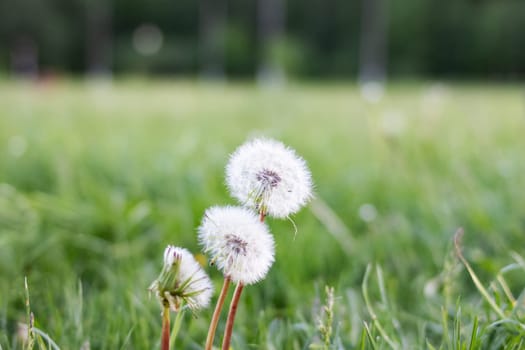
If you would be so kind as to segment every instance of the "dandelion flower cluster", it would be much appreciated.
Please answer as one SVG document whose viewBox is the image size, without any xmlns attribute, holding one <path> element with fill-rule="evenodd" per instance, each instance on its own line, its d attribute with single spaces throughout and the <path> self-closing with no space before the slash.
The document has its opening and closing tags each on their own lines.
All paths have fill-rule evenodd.
<svg viewBox="0 0 525 350">
<path fill-rule="evenodd" d="M 222 348 L 229 349 L 237 307 L 244 286 L 254 284 L 265 278 L 275 259 L 275 242 L 264 221 L 267 215 L 278 218 L 285 218 L 299 210 L 312 196 L 312 180 L 305 161 L 292 150 L 280 142 L 274 140 L 259 138 L 243 144 L 232 154 L 226 167 L 226 184 L 232 196 L 241 202 L 242 206 L 215 206 L 207 209 L 198 230 L 198 239 L 205 253 L 210 254 L 211 260 L 224 275 L 224 282 L 210 324 L 205 346 L 205 350 L 212 350 L 214 337 L 230 283 L 237 283 L 231 302 L 224 333 Z M 159 276 L 148 289 L 156 294 L 163 308 L 163 317 L 161 341 L 161 349 L 168 350 L 170 346 L 170 328 L 169 309 L 177 311 L 185 304 L 194 311 L 209 305 L 212 293 L 212 282 L 191 254 L 185 249 L 168 245 L 164 253 L 164 266 Z"/>
<path fill-rule="evenodd" d="M 263 279 L 266 275 L 274 261 L 274 240 L 264 223 L 260 222 L 258 216 L 253 212 L 245 208 L 232 206 L 220 207 L 216 206 L 208 209 L 205 213 L 201 224 L 198 229 L 199 239 L 204 251 L 210 254 L 213 262 L 223 274 L 234 282 L 246 285 L 253 284 Z"/>
<path fill-rule="evenodd" d="M 310 173 L 304 160 L 296 154 L 294 150 L 275 140 L 259 138 L 248 142 L 239 147 L 231 156 L 226 168 L 226 184 L 233 197 L 237 199 L 244 205 L 254 209 L 263 215 L 268 215 L 278 218 L 284 218 L 298 211 L 312 196 L 312 182 Z"/>
<path fill-rule="evenodd" d="M 149 290 L 155 293 L 162 305 L 168 305 L 175 311 L 179 310 L 183 303 L 187 304 L 193 311 L 208 306 L 212 295 L 213 288 L 210 279 L 190 252 L 183 248 L 176 247 L 169 245 L 164 252 L 164 266 L 158 278 L 150 286 Z"/>
</svg>

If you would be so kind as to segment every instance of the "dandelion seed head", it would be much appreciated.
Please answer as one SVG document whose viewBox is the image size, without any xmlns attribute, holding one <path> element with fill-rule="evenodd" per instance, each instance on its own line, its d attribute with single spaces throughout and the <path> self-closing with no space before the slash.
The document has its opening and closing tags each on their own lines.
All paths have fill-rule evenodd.
<svg viewBox="0 0 525 350">
<path fill-rule="evenodd" d="M 374 205 L 369 203 L 365 203 L 359 207 L 359 216 L 362 220 L 366 222 L 370 222 L 374 221 L 377 217 L 377 210 Z"/>
<path fill-rule="evenodd" d="M 155 292 L 161 303 L 168 303 L 173 310 L 178 310 L 183 301 L 193 310 L 201 309 L 209 305 L 213 290 L 212 282 L 199 264 L 188 250 L 170 245 L 164 250 L 164 265 L 160 275 L 153 283 L 150 287 L 151 291 Z"/>
<path fill-rule="evenodd" d="M 198 229 L 200 243 L 206 253 L 210 254 L 212 261 L 223 274 L 230 277 L 234 283 L 253 284 L 264 279 L 274 261 L 274 240 L 266 225 L 259 221 L 259 217 L 249 209 L 239 207 L 227 206 L 225 207 L 212 207 L 206 211 L 201 224 Z"/>
<path fill-rule="evenodd" d="M 226 170 L 226 183 L 231 195 L 244 205 L 264 214 L 279 218 L 284 218 L 296 212 L 309 201 L 312 196 L 312 184 L 311 175 L 305 161 L 291 149 L 280 142 L 270 139 L 258 138 L 241 145 L 230 157 Z"/>
</svg>

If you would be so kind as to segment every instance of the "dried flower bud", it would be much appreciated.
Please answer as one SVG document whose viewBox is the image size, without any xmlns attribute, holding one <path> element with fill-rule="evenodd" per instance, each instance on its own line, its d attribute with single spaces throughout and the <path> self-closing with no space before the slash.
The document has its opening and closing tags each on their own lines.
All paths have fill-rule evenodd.
<svg viewBox="0 0 525 350">
<path fill-rule="evenodd" d="M 164 265 L 158 278 L 150 286 L 149 290 L 155 293 L 162 305 L 168 306 L 175 311 L 179 310 L 183 303 L 193 310 L 204 308 L 209 304 L 211 297 L 213 288 L 210 279 L 197 262 L 191 253 L 185 249 L 169 245 L 164 252 Z"/>
</svg>

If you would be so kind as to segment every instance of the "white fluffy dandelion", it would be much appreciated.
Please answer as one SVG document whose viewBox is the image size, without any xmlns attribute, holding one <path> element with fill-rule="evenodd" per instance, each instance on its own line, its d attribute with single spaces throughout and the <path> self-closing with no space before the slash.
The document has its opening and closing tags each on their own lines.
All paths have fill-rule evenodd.
<svg viewBox="0 0 525 350">
<path fill-rule="evenodd" d="M 164 265 L 160 275 L 153 283 L 149 289 L 156 294 L 162 304 L 165 305 L 169 304 L 170 308 L 177 311 L 183 303 L 187 304 L 193 311 L 208 306 L 212 295 L 213 287 L 210 279 L 190 252 L 183 248 L 176 247 L 169 245 L 164 252 Z"/>
<path fill-rule="evenodd" d="M 304 160 L 296 154 L 294 150 L 275 140 L 261 138 L 250 141 L 240 146 L 231 156 L 226 168 L 226 182 L 230 193 L 244 205 L 253 208 L 263 215 L 268 215 L 279 218 L 283 218 L 298 211 L 312 196 L 312 184 L 311 175 Z"/>
<path fill-rule="evenodd" d="M 258 216 L 250 210 L 240 207 L 226 206 L 228 207 L 212 207 L 205 212 L 203 220 L 198 230 L 199 234 L 199 240 L 205 252 L 210 254 L 213 262 L 223 274 L 234 282 L 246 285 L 253 284 L 263 279 L 266 275 L 274 261 L 274 240 L 267 227 L 264 223 L 260 222 Z"/>
</svg>

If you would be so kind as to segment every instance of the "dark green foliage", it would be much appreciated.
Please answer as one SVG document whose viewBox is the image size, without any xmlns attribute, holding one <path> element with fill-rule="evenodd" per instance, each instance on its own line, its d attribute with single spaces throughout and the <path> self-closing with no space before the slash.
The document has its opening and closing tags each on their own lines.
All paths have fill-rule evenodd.
<svg viewBox="0 0 525 350">
<path fill-rule="evenodd" d="M 5 0 L 0 3 L 0 71 L 8 71 L 10 64 L 11 50 L 20 38 L 31 39 L 37 45 L 40 64 L 43 72 L 51 71 L 80 73 L 88 69 L 89 25 L 89 11 L 101 6 L 110 15 L 110 67 L 119 74 L 134 73 L 194 75 L 202 69 L 200 53 L 202 43 L 199 13 L 199 1 L 181 0 L 176 1 L 158 0 L 145 1 L 105 0 Z M 525 2 L 518 0 L 405 0 L 401 1 L 385 1 L 387 17 L 388 72 L 395 77 L 429 76 L 434 77 L 460 77 L 500 79 L 505 78 L 523 78 L 525 74 L 525 46 L 522 41 L 525 30 Z M 285 8 L 285 34 L 281 41 L 281 60 L 290 75 L 309 78 L 320 77 L 342 78 L 355 77 L 358 69 L 361 25 L 361 1 L 329 0 L 287 0 Z M 222 42 L 226 72 L 233 77 L 253 77 L 257 67 L 266 54 L 257 35 L 257 1 L 237 1 L 228 1 L 225 37 Z M 135 51 L 132 44 L 132 32 L 143 23 L 154 23 L 164 32 L 164 44 L 161 50 L 152 56 L 143 56 Z"/>
</svg>

